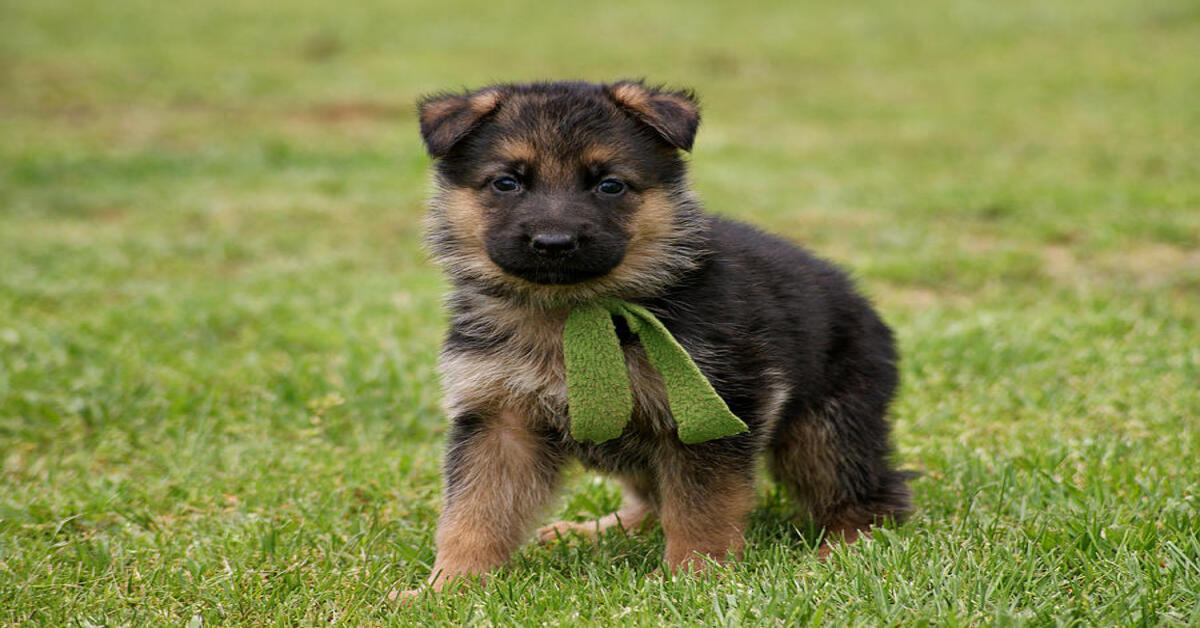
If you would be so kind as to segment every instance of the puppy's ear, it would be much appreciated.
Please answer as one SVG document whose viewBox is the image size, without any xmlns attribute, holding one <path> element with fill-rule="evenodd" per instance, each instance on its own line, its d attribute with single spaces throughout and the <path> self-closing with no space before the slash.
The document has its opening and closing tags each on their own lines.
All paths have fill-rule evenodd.
<svg viewBox="0 0 1200 628">
<path fill-rule="evenodd" d="M 639 81 L 623 81 L 606 86 L 606 91 L 616 103 L 653 129 L 672 146 L 690 152 L 699 124 L 700 118 L 699 107 L 692 93 L 688 91 L 667 91 L 660 88 L 649 87 Z"/>
<path fill-rule="evenodd" d="M 503 95 L 499 89 L 487 88 L 476 92 L 465 94 L 438 94 L 425 97 L 418 103 L 418 113 L 422 138 L 431 157 L 439 158 L 448 154 L 453 147 L 479 125 L 482 120 L 499 106 Z"/>
</svg>

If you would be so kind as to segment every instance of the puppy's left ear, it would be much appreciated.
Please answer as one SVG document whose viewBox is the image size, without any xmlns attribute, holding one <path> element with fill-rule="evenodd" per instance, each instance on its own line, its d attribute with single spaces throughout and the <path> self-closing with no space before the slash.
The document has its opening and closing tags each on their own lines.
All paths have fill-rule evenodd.
<svg viewBox="0 0 1200 628">
<path fill-rule="evenodd" d="M 653 129 L 672 146 L 685 151 L 691 150 L 700 120 L 699 107 L 693 94 L 688 91 L 669 91 L 658 88 L 650 87 L 639 81 L 622 81 L 605 87 L 606 91 L 616 103 Z"/>
<path fill-rule="evenodd" d="M 494 88 L 486 88 L 476 92 L 464 94 L 438 94 L 423 98 L 418 105 L 418 113 L 422 138 L 431 157 L 438 158 L 446 156 L 454 146 L 476 128 L 484 118 L 495 110 L 502 100 L 501 90 Z"/>
</svg>

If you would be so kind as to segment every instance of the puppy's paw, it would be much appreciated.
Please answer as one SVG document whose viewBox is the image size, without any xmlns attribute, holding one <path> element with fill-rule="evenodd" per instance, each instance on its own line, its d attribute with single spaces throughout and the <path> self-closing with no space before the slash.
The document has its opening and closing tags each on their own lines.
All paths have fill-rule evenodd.
<svg viewBox="0 0 1200 628">
<path fill-rule="evenodd" d="M 423 594 L 426 589 L 413 589 L 407 590 L 393 589 L 387 596 L 388 601 L 395 604 L 403 606 L 410 604 Z"/>
<path fill-rule="evenodd" d="M 540 528 L 537 532 L 537 542 L 544 544 L 551 543 L 574 534 L 578 535 L 588 540 L 595 540 L 598 535 L 598 527 L 597 522 L 578 523 L 563 520 Z"/>
<path fill-rule="evenodd" d="M 537 537 L 540 543 L 549 543 L 574 533 L 587 540 L 595 541 L 602 534 L 611 529 L 620 530 L 627 534 L 634 534 L 645 532 L 655 520 L 646 505 L 638 504 L 609 514 L 595 520 L 583 522 L 560 521 L 538 529 Z"/>
<path fill-rule="evenodd" d="M 849 550 L 861 539 L 866 540 L 870 538 L 869 530 L 850 527 L 827 530 L 817 551 L 817 557 L 820 562 L 826 562 L 832 555 L 836 547 L 840 546 Z"/>
</svg>

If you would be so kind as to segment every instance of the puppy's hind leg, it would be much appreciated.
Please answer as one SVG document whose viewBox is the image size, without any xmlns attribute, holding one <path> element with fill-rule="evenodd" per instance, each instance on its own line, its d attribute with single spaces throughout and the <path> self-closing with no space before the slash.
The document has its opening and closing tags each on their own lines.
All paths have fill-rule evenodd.
<svg viewBox="0 0 1200 628">
<path fill-rule="evenodd" d="M 911 511 L 910 490 L 906 484 L 909 474 L 894 469 L 889 462 L 888 427 L 883 418 L 884 406 L 830 400 L 824 408 L 801 416 L 781 425 L 771 446 L 769 460 L 772 474 L 807 511 L 813 523 L 824 530 L 824 538 L 817 555 L 824 560 L 831 551 L 830 542 L 853 543 L 873 525 L 886 521 L 902 522 Z"/>
<path fill-rule="evenodd" d="M 655 489 L 650 479 L 642 476 L 626 476 L 618 479 L 623 488 L 623 501 L 621 507 L 616 511 L 593 521 L 583 522 L 559 521 L 541 528 L 537 535 L 540 542 L 545 543 L 552 542 L 573 532 L 586 538 L 595 539 L 607 530 L 618 527 L 627 533 L 642 532 L 651 525 L 655 514 Z"/>
</svg>

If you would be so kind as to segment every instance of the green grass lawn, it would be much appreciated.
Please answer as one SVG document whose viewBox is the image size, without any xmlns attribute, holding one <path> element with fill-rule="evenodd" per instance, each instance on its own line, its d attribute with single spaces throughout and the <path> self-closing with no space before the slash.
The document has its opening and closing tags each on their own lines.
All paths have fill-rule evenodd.
<svg viewBox="0 0 1200 628">
<path fill-rule="evenodd" d="M 1200 109 L 1200 6 L 1192 0 L 672 3 L 606 2 L 573 9 L 545 3 L 209 2 L 2 0 L 0 15 L 0 624 L 530 624 L 1200 624 Z M 745 561 L 708 579 L 653 580 L 663 547 L 662 533 L 526 548 L 486 587 L 393 608 L 382 601 L 392 586 L 414 587 L 429 574 L 440 494 L 439 460 L 445 429 L 434 366 L 444 322 L 439 302 L 447 287 L 418 244 L 429 166 L 418 140 L 412 102 L 424 92 L 501 80 L 632 77 L 696 87 L 707 114 L 692 158 L 696 187 L 711 209 L 792 237 L 851 269 L 899 334 L 905 383 L 894 408 L 899 459 L 925 475 L 913 484 L 918 510 L 912 521 L 823 564 L 815 561 L 812 533 L 790 521 L 791 506 L 774 486 L 763 484 Z M 592 518 L 618 505 L 614 485 L 577 471 L 551 517 Z"/>
</svg>

